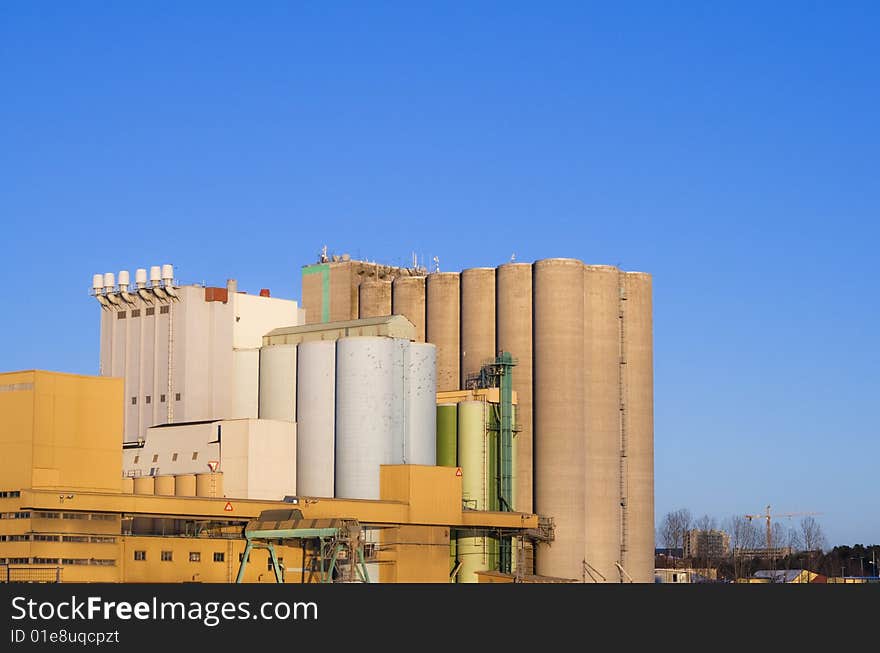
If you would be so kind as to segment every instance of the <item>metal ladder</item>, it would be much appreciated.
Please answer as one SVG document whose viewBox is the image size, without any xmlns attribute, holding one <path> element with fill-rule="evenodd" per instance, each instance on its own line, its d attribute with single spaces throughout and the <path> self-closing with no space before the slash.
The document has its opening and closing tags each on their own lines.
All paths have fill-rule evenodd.
<svg viewBox="0 0 880 653">
<path fill-rule="evenodd" d="M 619 428 L 620 434 L 619 475 L 620 519 L 620 564 L 625 565 L 627 561 L 628 541 L 627 470 L 628 441 L 627 424 L 627 384 L 626 367 L 627 361 L 625 324 L 626 320 L 625 304 L 626 300 L 625 272 L 619 270 L 618 279 L 619 358 L 618 373 Z M 625 579 L 621 573 L 621 583 Z"/>
</svg>

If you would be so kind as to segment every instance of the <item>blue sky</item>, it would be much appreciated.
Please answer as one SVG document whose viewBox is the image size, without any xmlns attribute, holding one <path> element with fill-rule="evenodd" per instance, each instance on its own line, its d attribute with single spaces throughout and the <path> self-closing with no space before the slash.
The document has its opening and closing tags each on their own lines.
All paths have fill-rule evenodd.
<svg viewBox="0 0 880 653">
<path fill-rule="evenodd" d="M 300 298 L 299 266 L 315 260 L 321 248 L 390 263 L 437 256 L 445 270 L 564 255 L 654 273 L 656 516 L 681 507 L 720 518 L 763 511 L 816 511 L 830 543 L 880 543 L 876 477 L 880 454 L 876 414 L 880 360 L 875 260 L 880 152 L 877 2 L 656 2 L 605 3 L 256 3 L 4 2 L 0 10 L 0 253 L 6 281 L 0 289 L 0 370 L 39 368 L 81 373 L 97 373 L 99 310 L 88 294 L 92 274 L 173 262 L 180 282 L 221 284 L 234 276 L 242 289 Z"/>
</svg>

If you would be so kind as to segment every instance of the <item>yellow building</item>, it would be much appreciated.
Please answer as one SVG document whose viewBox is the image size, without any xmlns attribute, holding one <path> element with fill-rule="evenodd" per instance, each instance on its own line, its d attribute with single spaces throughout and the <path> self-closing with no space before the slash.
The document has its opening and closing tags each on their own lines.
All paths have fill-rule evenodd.
<svg viewBox="0 0 880 653">
<path fill-rule="evenodd" d="M 125 582 L 234 582 L 245 543 L 241 536 L 243 525 L 266 509 L 289 508 L 291 503 L 240 499 L 140 494 L 123 491 L 121 442 L 123 394 L 122 379 L 33 371 L 0 374 L 0 581 Z M 380 500 L 349 500 L 297 497 L 296 504 L 306 519 L 351 518 L 379 535 L 370 546 L 368 562 L 383 582 L 449 582 L 449 533 L 455 527 L 520 533 L 537 527 L 537 517 L 531 514 L 462 510 L 461 480 L 450 467 L 397 465 L 381 467 Z M 286 583 L 307 579 L 300 548 L 280 547 Z M 244 578 L 245 582 L 275 582 L 266 551 L 253 553 Z"/>
</svg>

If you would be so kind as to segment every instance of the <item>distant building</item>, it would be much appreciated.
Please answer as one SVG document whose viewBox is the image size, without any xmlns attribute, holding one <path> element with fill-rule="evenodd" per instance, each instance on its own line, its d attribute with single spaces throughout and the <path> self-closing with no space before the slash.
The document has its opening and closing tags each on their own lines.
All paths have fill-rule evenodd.
<svg viewBox="0 0 880 653">
<path fill-rule="evenodd" d="M 705 568 L 704 569 L 684 568 L 680 569 L 666 568 L 655 568 L 654 573 L 654 583 L 692 583 L 717 582 L 717 570 Z"/>
<path fill-rule="evenodd" d="M 711 530 L 691 529 L 685 533 L 683 544 L 683 553 L 685 558 L 720 558 L 726 556 L 729 550 L 729 536 L 726 532 L 718 530 Z"/>
<path fill-rule="evenodd" d="M 827 581 L 826 577 L 811 571 L 803 569 L 783 569 L 781 570 L 762 570 L 758 571 L 753 574 L 753 579 L 764 579 L 757 582 L 788 583 L 824 583 Z"/>
</svg>

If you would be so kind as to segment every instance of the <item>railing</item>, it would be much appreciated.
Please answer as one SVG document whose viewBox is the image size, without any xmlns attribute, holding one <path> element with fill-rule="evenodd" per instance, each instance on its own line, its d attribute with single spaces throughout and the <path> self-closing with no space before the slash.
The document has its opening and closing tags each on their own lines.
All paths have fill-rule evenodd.
<svg viewBox="0 0 880 653">
<path fill-rule="evenodd" d="M 61 583 L 61 577 L 62 567 L 23 566 L 11 565 L 0 566 L 0 582 L 11 583 Z"/>
</svg>

